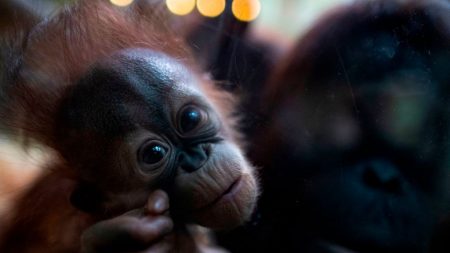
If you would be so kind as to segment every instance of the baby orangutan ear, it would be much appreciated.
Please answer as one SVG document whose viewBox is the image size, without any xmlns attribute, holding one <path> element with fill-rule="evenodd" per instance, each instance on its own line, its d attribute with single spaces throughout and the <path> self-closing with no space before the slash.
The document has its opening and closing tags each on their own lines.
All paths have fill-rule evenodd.
<svg viewBox="0 0 450 253">
<path fill-rule="evenodd" d="M 91 213 L 98 213 L 101 209 L 101 203 L 104 198 L 100 191 L 92 185 L 87 183 L 79 183 L 71 194 L 70 199 L 71 204 L 76 208 L 84 212 Z"/>
</svg>

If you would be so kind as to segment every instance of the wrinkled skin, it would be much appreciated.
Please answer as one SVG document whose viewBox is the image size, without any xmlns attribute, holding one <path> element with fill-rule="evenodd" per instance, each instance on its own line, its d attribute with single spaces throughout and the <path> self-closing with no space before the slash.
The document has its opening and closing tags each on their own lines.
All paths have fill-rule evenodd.
<svg viewBox="0 0 450 253">
<path fill-rule="evenodd" d="M 256 194 L 255 182 L 249 165 L 233 140 L 231 129 L 221 121 L 225 117 L 219 114 L 200 89 L 200 85 L 184 67 L 166 56 L 146 50 L 137 49 L 123 52 L 105 61 L 106 67 L 96 67 L 79 84 L 63 104 L 60 116 L 61 125 L 56 128 L 61 133 L 62 153 L 68 161 L 87 161 L 85 166 L 78 168 L 83 177 L 89 182 L 108 172 L 113 176 L 95 182 L 99 195 L 105 196 L 104 203 L 111 210 L 120 209 L 121 203 L 109 202 L 109 194 L 119 195 L 124 198 L 131 193 L 137 198 L 142 197 L 139 201 L 144 204 L 149 190 L 156 187 L 161 187 L 174 194 L 176 208 L 193 212 L 215 202 L 233 183 L 239 183 L 228 204 L 235 207 L 229 210 L 233 213 L 228 220 L 223 217 L 225 223 L 232 225 L 241 222 L 240 217 L 247 218 L 252 206 L 247 211 L 245 200 L 254 201 Z M 180 114 L 187 106 L 193 106 L 204 115 L 201 122 L 190 132 L 180 133 Z M 155 163 L 147 163 L 141 160 L 142 150 L 149 143 L 155 142 L 166 149 L 163 157 Z M 92 154 L 109 158 L 104 160 L 89 162 Z M 103 147 L 103 150 L 93 150 L 88 146 L 93 142 Z M 123 102 L 122 107 L 109 107 L 118 100 Z M 80 139 L 83 135 L 92 135 L 92 138 Z M 200 216 L 196 222 L 205 223 Z M 73 148 L 80 148 L 80 152 L 73 152 Z M 123 182 L 122 177 L 133 179 Z M 212 205 L 209 211 L 214 211 L 216 206 Z M 246 195 L 241 201 L 240 193 Z M 100 119 L 95 115 L 105 115 Z M 106 162 L 111 166 L 99 164 Z"/>
</svg>

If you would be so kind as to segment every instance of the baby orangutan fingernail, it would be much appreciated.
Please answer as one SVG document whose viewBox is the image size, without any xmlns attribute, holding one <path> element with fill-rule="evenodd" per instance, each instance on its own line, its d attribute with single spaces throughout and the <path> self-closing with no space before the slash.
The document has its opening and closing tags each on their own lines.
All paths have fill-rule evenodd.
<svg viewBox="0 0 450 253">
<path fill-rule="evenodd" d="M 151 194 L 149 198 L 147 205 L 148 211 L 155 214 L 160 214 L 168 210 L 169 208 L 169 200 L 168 196 L 165 192 L 161 190 L 158 190 Z"/>
</svg>

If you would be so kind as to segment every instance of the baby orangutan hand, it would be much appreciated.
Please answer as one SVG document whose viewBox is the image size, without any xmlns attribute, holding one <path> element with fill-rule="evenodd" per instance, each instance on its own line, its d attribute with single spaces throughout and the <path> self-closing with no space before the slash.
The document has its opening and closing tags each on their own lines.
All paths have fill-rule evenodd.
<svg viewBox="0 0 450 253">
<path fill-rule="evenodd" d="M 173 228 L 173 223 L 171 219 L 163 214 L 169 209 L 169 197 L 164 191 L 158 190 L 151 194 L 145 207 L 141 209 L 136 209 L 114 218 L 97 223 L 88 229 L 83 233 L 81 241 L 83 253 L 110 253 L 114 252 L 118 253 L 125 252 L 165 252 L 169 251 L 169 245 L 162 240 L 166 235 L 170 234 Z"/>
</svg>

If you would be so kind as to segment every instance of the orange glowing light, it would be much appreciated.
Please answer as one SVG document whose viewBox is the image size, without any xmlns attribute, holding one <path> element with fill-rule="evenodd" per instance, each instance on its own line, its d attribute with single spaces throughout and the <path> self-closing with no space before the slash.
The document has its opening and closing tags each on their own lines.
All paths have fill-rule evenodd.
<svg viewBox="0 0 450 253">
<path fill-rule="evenodd" d="M 195 0 L 166 0 L 166 4 L 170 12 L 174 13 L 172 14 L 183 16 L 181 15 L 186 15 L 192 12 L 195 7 Z"/>
<path fill-rule="evenodd" d="M 110 0 L 111 3 L 117 6 L 124 7 L 125 7 L 131 4 L 134 0 Z"/>
<path fill-rule="evenodd" d="M 252 21 L 258 17 L 261 11 L 261 4 L 259 0 L 234 0 L 232 4 L 232 11 L 235 17 L 239 20 L 246 22 Z"/>
<path fill-rule="evenodd" d="M 223 13 L 226 4 L 225 0 L 197 0 L 197 8 L 200 13 L 204 16 L 209 17 L 216 17 Z"/>
</svg>

